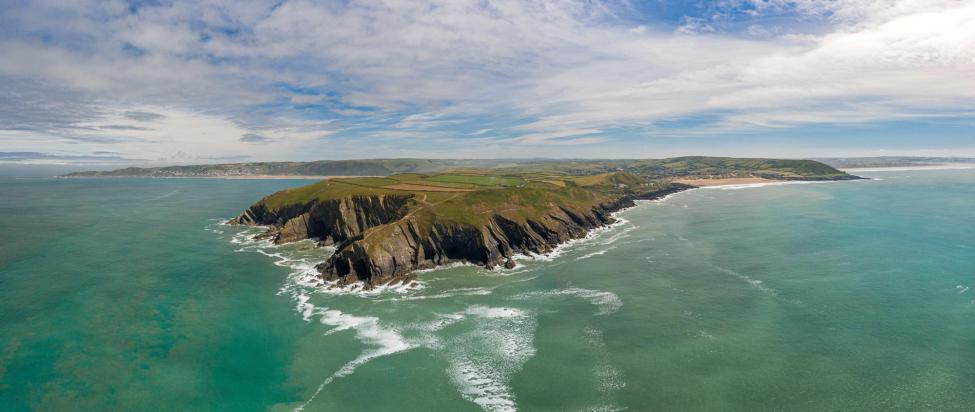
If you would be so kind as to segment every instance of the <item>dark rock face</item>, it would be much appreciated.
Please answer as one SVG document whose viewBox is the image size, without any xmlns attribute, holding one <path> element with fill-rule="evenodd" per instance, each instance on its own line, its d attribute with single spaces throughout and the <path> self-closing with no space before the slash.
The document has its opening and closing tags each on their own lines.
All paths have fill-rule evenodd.
<svg viewBox="0 0 975 412">
<path fill-rule="evenodd" d="M 231 222 L 239 224 L 273 225 L 268 233 L 276 242 L 283 243 L 309 238 L 321 238 L 325 244 L 336 244 L 336 252 L 317 267 L 323 279 L 345 285 L 360 281 L 368 288 L 390 283 L 408 282 L 415 279 L 414 271 L 460 262 L 476 264 L 491 268 L 501 266 L 511 269 L 515 264 L 511 257 L 516 254 L 539 254 L 549 252 L 559 244 L 586 236 L 591 230 L 614 222 L 613 212 L 635 205 L 634 200 L 650 200 L 688 189 L 693 186 L 675 184 L 664 190 L 624 196 L 583 211 L 556 206 L 540 217 L 519 222 L 495 214 L 479 227 L 452 222 L 422 222 L 407 212 L 409 197 L 381 196 L 345 198 L 341 200 L 294 206 L 272 213 L 259 204 L 252 207 Z"/>
<path fill-rule="evenodd" d="M 344 241 L 361 234 L 370 228 L 398 220 L 406 214 L 406 206 L 411 196 L 350 196 L 343 199 L 292 205 L 273 212 L 268 210 L 262 202 L 249 208 L 230 222 L 236 224 L 273 226 L 266 235 L 273 236 L 275 243 L 286 243 L 309 238 L 318 238 L 326 245 Z"/>
<path fill-rule="evenodd" d="M 334 255 L 317 267 L 325 280 L 353 278 L 371 285 L 383 284 L 399 279 L 415 270 L 431 268 L 455 262 L 465 262 L 491 267 L 505 264 L 512 255 L 519 253 L 546 253 L 560 243 L 584 236 L 590 229 L 613 222 L 608 214 L 595 212 L 579 218 L 578 224 L 567 212 L 557 210 L 539 221 L 530 220 L 523 224 L 516 223 L 499 216 L 494 216 L 487 225 L 477 227 L 452 223 L 434 223 L 424 231 L 415 219 L 410 217 L 394 223 L 383 231 L 384 236 L 378 239 L 359 238 L 341 245 Z"/>
</svg>

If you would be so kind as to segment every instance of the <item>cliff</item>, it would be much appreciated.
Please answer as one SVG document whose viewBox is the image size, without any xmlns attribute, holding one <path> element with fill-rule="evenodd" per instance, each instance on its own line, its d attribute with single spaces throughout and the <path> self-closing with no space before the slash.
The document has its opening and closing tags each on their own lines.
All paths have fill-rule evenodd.
<svg viewBox="0 0 975 412">
<path fill-rule="evenodd" d="M 336 282 L 340 285 L 362 282 L 369 288 L 384 284 L 412 280 L 414 271 L 459 262 L 481 265 L 486 267 L 513 266 L 512 255 L 546 253 L 561 243 L 586 236 L 592 229 L 613 223 L 612 212 L 634 205 L 634 200 L 657 198 L 692 187 L 687 185 L 650 183 L 638 177 L 620 172 L 596 176 L 572 177 L 555 180 L 550 176 L 534 177 L 541 180 L 492 176 L 490 181 L 477 180 L 468 175 L 458 179 L 435 176 L 402 175 L 384 179 L 335 179 L 295 190 L 280 192 L 261 200 L 231 221 L 236 224 L 270 226 L 265 236 L 280 244 L 305 239 L 319 239 L 322 244 L 335 246 L 335 253 L 317 267 L 323 280 Z"/>
<path fill-rule="evenodd" d="M 411 216 L 361 236 L 349 239 L 326 261 L 317 267 L 325 280 L 340 280 L 340 283 L 363 281 L 369 285 L 383 284 L 407 278 L 413 270 L 432 268 L 457 262 L 470 263 L 491 268 L 498 266 L 513 267 L 512 256 L 519 254 L 543 254 L 570 240 L 584 237 L 593 229 L 616 222 L 611 213 L 634 205 L 635 199 L 655 199 L 691 187 L 682 185 L 675 185 L 666 189 L 621 197 L 615 201 L 600 204 L 588 210 L 577 211 L 556 205 L 538 218 L 521 221 L 512 220 L 500 214 L 491 215 L 481 226 L 439 221 L 427 226 L 416 217 Z"/>
<path fill-rule="evenodd" d="M 264 236 L 272 237 L 275 243 L 286 243 L 311 238 L 320 239 L 324 245 L 331 245 L 360 235 L 369 228 L 389 223 L 402 218 L 406 213 L 406 205 L 412 195 L 351 195 L 337 199 L 295 204 L 271 211 L 264 202 L 257 203 L 231 221 L 235 224 L 272 226 Z"/>
</svg>

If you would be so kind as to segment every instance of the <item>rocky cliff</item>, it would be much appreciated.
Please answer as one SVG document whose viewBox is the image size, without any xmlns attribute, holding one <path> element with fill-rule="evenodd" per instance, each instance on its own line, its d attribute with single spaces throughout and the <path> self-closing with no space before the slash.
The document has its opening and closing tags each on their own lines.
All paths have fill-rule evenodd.
<svg viewBox="0 0 975 412">
<path fill-rule="evenodd" d="M 279 244 L 311 238 L 336 247 L 335 253 L 317 267 L 323 280 L 336 282 L 340 285 L 362 282 L 369 288 L 393 282 L 404 282 L 414 278 L 414 271 L 460 262 L 492 267 L 500 266 L 513 267 L 512 256 L 519 254 L 540 254 L 549 252 L 559 244 L 586 236 L 591 230 L 614 222 L 613 212 L 632 206 L 635 200 L 659 198 L 692 187 L 687 185 L 673 184 L 665 188 L 639 193 L 627 192 L 586 207 L 549 202 L 542 211 L 529 218 L 506 215 L 500 212 L 487 214 L 475 224 L 443 218 L 432 212 L 433 208 L 412 194 L 396 195 L 352 195 L 330 200 L 292 204 L 272 210 L 260 201 L 230 222 L 236 224 L 271 226 L 265 235 Z"/>
<path fill-rule="evenodd" d="M 323 244 L 330 245 L 358 236 L 370 228 L 392 222 L 402 218 L 406 214 L 407 204 L 412 195 L 408 194 L 402 196 L 390 195 L 352 195 L 338 199 L 294 204 L 274 210 L 269 209 L 263 202 L 259 202 L 246 210 L 230 222 L 235 224 L 272 226 L 264 236 L 273 238 L 274 243 L 286 243 L 311 238 L 320 239 Z"/>
</svg>

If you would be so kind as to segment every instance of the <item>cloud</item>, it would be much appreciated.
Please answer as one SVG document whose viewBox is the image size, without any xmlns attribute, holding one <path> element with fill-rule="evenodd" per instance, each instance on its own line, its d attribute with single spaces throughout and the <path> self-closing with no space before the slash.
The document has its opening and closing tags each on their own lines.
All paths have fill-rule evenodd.
<svg viewBox="0 0 975 412">
<path fill-rule="evenodd" d="M 0 152 L 0 160 L 23 160 L 34 159 L 42 157 L 45 157 L 45 154 L 37 152 Z"/>
<path fill-rule="evenodd" d="M 154 129 L 139 126 L 125 125 L 102 125 L 97 127 L 98 129 L 107 130 L 137 130 L 141 131 L 152 130 Z"/>
<path fill-rule="evenodd" d="M 142 111 L 126 111 L 124 114 L 125 117 L 131 119 L 144 122 L 149 122 L 161 119 L 165 117 L 164 115 L 157 113 L 148 112 Z"/>
<path fill-rule="evenodd" d="M 221 1 L 145 3 L 133 8 L 111 2 L 81 0 L 73 2 L 21 2 L 9 6 L 0 18 L 0 137 L 5 149 L 93 151 L 116 145 L 150 159 L 180 150 L 207 156 L 249 156 L 254 159 L 365 155 L 395 155 L 405 150 L 459 152 L 499 146 L 502 154 L 517 146 L 521 153 L 558 154 L 547 148 L 609 143 L 639 147 L 640 138 L 799 130 L 816 125 L 875 124 L 907 120 L 944 122 L 973 118 L 969 108 L 975 101 L 975 2 L 968 0 L 736 0 L 690 3 L 688 14 L 669 21 L 643 13 L 626 1 L 528 0 L 395 2 L 357 1 L 323 3 L 300 0 L 235 3 Z"/>
<path fill-rule="evenodd" d="M 585 136 L 592 136 L 601 132 L 597 129 L 565 129 L 553 131 L 537 132 L 519 136 L 515 141 L 526 144 L 543 145 L 559 145 L 588 144 L 601 142 L 606 140 L 604 138 L 582 137 Z"/>
<path fill-rule="evenodd" d="M 239 139 L 239 141 L 247 143 L 267 143 L 275 140 L 258 134 L 252 133 L 248 133 L 243 135 Z"/>
<path fill-rule="evenodd" d="M 31 164 L 59 164 L 74 163 L 97 164 L 111 164 L 143 161 L 145 159 L 131 158 L 115 155 L 108 155 L 96 152 L 89 155 L 84 155 L 62 154 L 39 152 L 0 152 L 0 163 Z"/>
</svg>

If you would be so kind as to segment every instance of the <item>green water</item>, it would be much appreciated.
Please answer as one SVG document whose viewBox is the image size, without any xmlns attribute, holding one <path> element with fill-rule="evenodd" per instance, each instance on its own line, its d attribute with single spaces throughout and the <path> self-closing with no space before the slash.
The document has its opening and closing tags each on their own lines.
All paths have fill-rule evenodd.
<svg viewBox="0 0 975 412">
<path fill-rule="evenodd" d="M 302 243 L 278 247 L 246 240 L 247 230 L 218 225 L 267 193 L 308 181 L 246 181 L 201 179 L 1 180 L 0 191 L 0 410 L 143 410 L 449 410 L 638 411 L 649 410 L 970 410 L 975 400 L 975 222 L 975 170 L 866 172 L 883 180 L 691 191 L 622 212 L 627 222 L 568 247 L 552 259 L 527 260 L 509 273 L 464 267 L 422 273 L 423 289 L 362 295 L 324 291 L 306 286 L 305 275 L 326 251 Z"/>
</svg>

